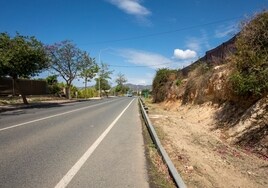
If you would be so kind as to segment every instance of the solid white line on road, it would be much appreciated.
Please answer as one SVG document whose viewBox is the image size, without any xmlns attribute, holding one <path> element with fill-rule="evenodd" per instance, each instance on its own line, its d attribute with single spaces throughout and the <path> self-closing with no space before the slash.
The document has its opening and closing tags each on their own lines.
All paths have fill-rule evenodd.
<svg viewBox="0 0 268 188">
<path fill-rule="evenodd" d="M 3 128 L 0 129 L 0 132 L 6 130 L 22 126 L 28 124 L 41 121 L 44 120 L 52 118 L 59 116 L 68 114 L 74 112 L 82 110 L 93 107 L 108 103 L 113 102 L 113 100 L 111 101 L 109 101 L 93 105 L 84 107 L 77 109 L 61 113 L 49 116 L 43 118 L 37 119 L 30 121 L 14 125 Z"/>
<path fill-rule="evenodd" d="M 117 117 L 109 126 L 100 136 L 88 149 L 83 155 L 75 164 L 67 173 L 59 182 L 55 187 L 56 188 L 65 188 L 70 182 L 80 169 L 86 161 L 91 155 L 98 146 L 106 136 L 113 127 L 123 114 L 128 108 L 135 99 L 133 99 L 128 105 Z"/>
</svg>

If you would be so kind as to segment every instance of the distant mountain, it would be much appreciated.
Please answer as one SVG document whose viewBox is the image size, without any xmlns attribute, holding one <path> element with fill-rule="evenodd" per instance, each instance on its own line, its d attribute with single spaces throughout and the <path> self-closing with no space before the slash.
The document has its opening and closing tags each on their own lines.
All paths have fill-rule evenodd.
<svg viewBox="0 0 268 188">
<path fill-rule="evenodd" d="M 136 91 L 139 90 L 140 91 L 146 89 L 152 90 L 152 85 L 137 85 L 129 83 L 124 85 L 130 88 L 130 90 Z"/>
</svg>

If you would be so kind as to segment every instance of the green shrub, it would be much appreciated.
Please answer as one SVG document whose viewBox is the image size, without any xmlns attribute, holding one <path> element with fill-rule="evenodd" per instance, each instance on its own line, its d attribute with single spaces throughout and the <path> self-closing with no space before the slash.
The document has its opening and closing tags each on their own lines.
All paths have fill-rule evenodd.
<svg viewBox="0 0 268 188">
<path fill-rule="evenodd" d="M 247 97 L 249 97 L 253 95 L 256 96 L 261 96 L 265 93 L 267 92 L 268 86 L 268 69 L 266 69 L 266 70 L 258 72 L 256 71 L 251 72 L 248 74 L 246 74 L 242 72 L 236 72 L 231 75 L 230 79 L 232 83 L 234 92 L 239 95 Z"/>
<path fill-rule="evenodd" d="M 161 68 L 163 69 L 158 69 L 154 78 L 153 83 L 152 89 L 153 101 L 156 102 L 160 102 L 164 101 L 168 93 L 169 85 L 170 82 L 171 84 L 175 80 L 177 76 L 177 70 L 173 70 L 165 68 Z M 174 76 L 175 79 L 173 80 L 172 80 Z"/>
<path fill-rule="evenodd" d="M 51 84 L 53 85 L 48 85 L 48 90 L 49 94 L 59 94 L 60 93 L 62 89 L 61 88 L 58 84 Z"/>
<path fill-rule="evenodd" d="M 95 88 L 89 88 L 85 89 L 79 90 L 78 97 L 81 98 L 89 98 L 94 97 L 98 95 L 98 93 Z"/>
<path fill-rule="evenodd" d="M 175 86 L 180 86 L 182 82 L 182 80 L 181 79 L 177 79 L 175 84 L 177 85 Z"/>
<path fill-rule="evenodd" d="M 260 97 L 266 95 L 268 91 L 268 11 L 263 12 L 258 14 L 250 20 L 242 24 L 242 29 L 240 33 L 237 38 L 235 45 L 236 45 L 236 53 L 230 58 L 231 62 L 235 63 L 236 67 L 232 74 L 230 75 L 230 79 L 232 86 L 233 91 L 239 96 L 254 97 Z"/>
</svg>

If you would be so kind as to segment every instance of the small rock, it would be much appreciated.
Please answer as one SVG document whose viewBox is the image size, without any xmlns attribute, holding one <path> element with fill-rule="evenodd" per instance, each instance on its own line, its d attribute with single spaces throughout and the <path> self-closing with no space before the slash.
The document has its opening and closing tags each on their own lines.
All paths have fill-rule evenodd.
<svg viewBox="0 0 268 188">
<path fill-rule="evenodd" d="M 192 166 L 186 166 L 186 168 L 185 166 L 186 170 L 190 172 L 194 170 L 194 167 Z"/>
</svg>

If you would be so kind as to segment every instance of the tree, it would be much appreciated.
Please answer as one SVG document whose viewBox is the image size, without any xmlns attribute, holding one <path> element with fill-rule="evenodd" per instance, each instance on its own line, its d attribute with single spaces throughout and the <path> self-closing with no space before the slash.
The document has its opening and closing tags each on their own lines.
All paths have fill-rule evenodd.
<svg viewBox="0 0 268 188">
<path fill-rule="evenodd" d="M 115 80 L 117 84 L 116 88 L 116 92 L 118 92 L 122 94 L 127 92 L 128 88 L 129 87 L 125 87 L 124 85 L 127 81 L 127 79 L 126 79 L 124 74 L 120 73 L 117 75 L 117 76 L 116 80 Z"/>
<path fill-rule="evenodd" d="M 83 54 L 83 56 L 81 64 L 79 77 L 84 78 L 85 88 L 86 93 L 87 91 L 87 84 L 94 76 L 95 78 L 96 73 L 97 73 L 99 68 L 98 67 L 96 63 L 95 64 L 95 59 L 90 57 L 85 51 Z M 87 96 L 86 94 L 85 96 Z"/>
<path fill-rule="evenodd" d="M 58 83 L 57 76 L 58 75 L 51 75 L 46 78 L 46 82 L 50 85 L 57 84 Z"/>
<path fill-rule="evenodd" d="M 110 75 L 114 72 L 110 70 L 109 69 L 109 68 L 107 64 L 101 63 L 100 67 L 99 68 L 99 72 L 98 70 L 99 77 L 95 79 L 96 81 L 96 83 L 95 87 L 98 91 L 99 89 L 99 95 L 101 95 L 101 91 L 103 90 L 106 91 L 110 89 L 111 87 L 108 81 L 110 79 L 111 79 Z M 106 94 L 107 96 L 107 93 Z"/>
<path fill-rule="evenodd" d="M 58 72 L 61 77 L 65 80 L 66 84 L 66 97 L 71 100 L 71 95 L 70 91 L 73 80 L 76 78 L 82 65 L 83 59 L 83 54 L 81 50 L 77 48 L 74 44 L 69 41 L 64 41 L 60 43 L 56 43 L 53 45 L 46 46 L 46 48 L 49 58 L 51 66 L 56 72 Z"/>
<path fill-rule="evenodd" d="M 48 85 L 48 89 L 50 94 L 59 94 L 61 90 L 61 89 L 58 83 L 57 76 L 58 75 L 50 75 L 52 76 L 48 76 L 46 79 L 46 81 Z"/>
<path fill-rule="evenodd" d="M 36 76 L 39 73 L 44 69 L 48 67 L 48 61 L 45 50 L 42 43 L 34 37 L 23 36 L 18 33 L 12 38 L 9 34 L 5 33 L 0 33 L 0 76 L 10 76 L 14 80 L 15 86 L 19 93 L 21 94 L 24 104 L 28 104 L 28 102 L 25 95 L 22 91 L 19 84 L 19 78 L 28 78 L 32 76 Z"/>
<path fill-rule="evenodd" d="M 141 92 L 141 94 L 143 97 L 148 98 L 149 94 L 150 94 L 150 90 L 148 89 L 143 89 Z"/>
<path fill-rule="evenodd" d="M 163 102 L 168 94 L 169 84 L 168 82 L 172 83 L 175 80 L 169 79 L 173 77 L 170 76 L 173 75 L 177 73 L 177 70 L 168 69 L 166 68 L 161 68 L 163 69 L 158 69 L 154 78 L 153 81 L 152 89 L 153 101 L 157 103 L 158 102 Z"/>
<path fill-rule="evenodd" d="M 108 97 L 109 90 L 111 89 L 111 85 L 110 85 L 108 80 L 106 79 L 102 79 L 101 77 L 100 82 L 100 83 L 99 82 L 99 78 L 96 78 L 96 83 L 95 87 L 98 91 L 99 89 L 99 84 L 100 84 L 100 90 L 99 92 L 100 92 L 99 94 L 101 94 L 101 92 L 100 91 L 103 91 L 104 91 L 105 95 Z"/>
</svg>

